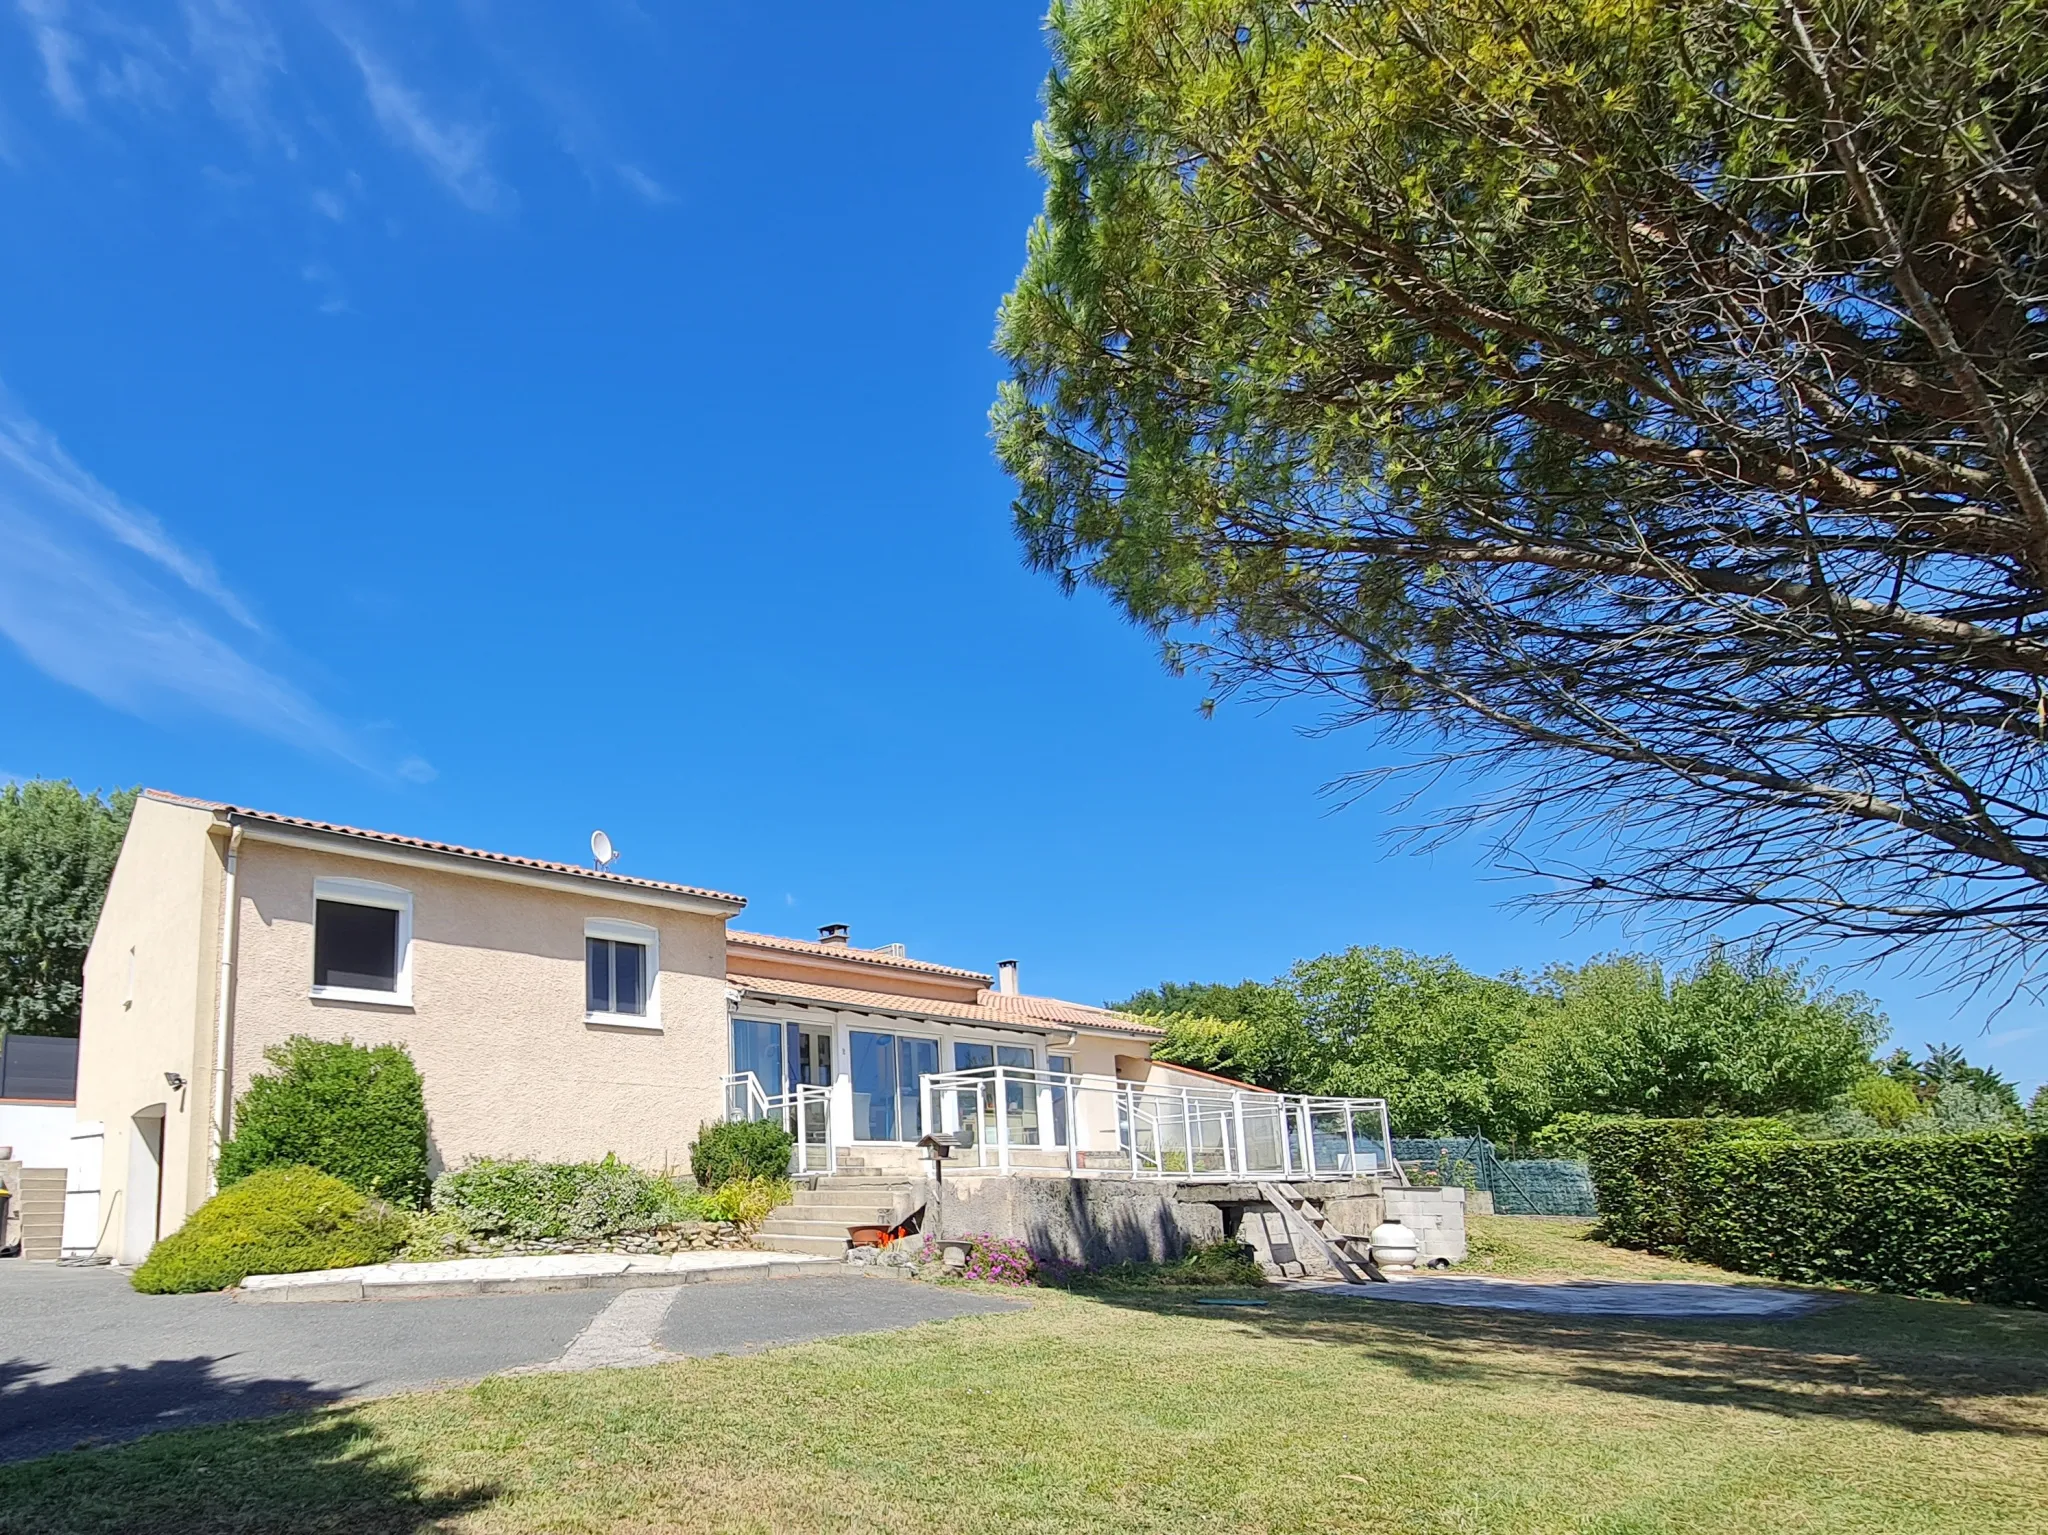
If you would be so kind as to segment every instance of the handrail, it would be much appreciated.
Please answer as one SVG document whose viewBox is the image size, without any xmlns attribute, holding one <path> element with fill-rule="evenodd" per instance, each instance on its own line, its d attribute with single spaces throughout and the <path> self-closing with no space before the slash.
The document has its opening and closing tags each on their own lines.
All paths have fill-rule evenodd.
<svg viewBox="0 0 2048 1535">
<path fill-rule="evenodd" d="M 1409 1180 L 1393 1152 L 1387 1105 L 1383 1099 L 1276 1093 L 1223 1086 L 1165 1086 L 1076 1073 L 997 1065 L 922 1075 L 918 1088 L 925 1128 L 969 1135 L 975 1169 L 1001 1172 L 1065 1170 L 1071 1177 L 1112 1170 L 1134 1178 L 1191 1181 L 1340 1181 L 1369 1175 L 1404 1184 Z M 724 1076 L 727 1119 L 778 1119 L 793 1136 L 792 1173 L 834 1171 L 844 1133 L 833 1087 L 803 1083 L 770 1095 L 752 1072 Z"/>
<path fill-rule="evenodd" d="M 973 1126 L 976 1168 L 1014 1171 L 1022 1153 L 1058 1150 L 1070 1174 L 1116 1166 L 1131 1176 L 1194 1180 L 1340 1180 L 1371 1175 L 1405 1183 L 1404 1173 L 1393 1154 L 1387 1105 L 1383 1099 L 1275 1093 L 1231 1087 L 1171 1087 L 1072 1073 L 995 1065 L 927 1075 L 920 1083 L 926 1122 L 954 1132 Z M 1032 1164 L 1050 1171 L 1049 1157 Z M 1045 1145 L 1047 1127 L 1057 1148 Z"/>
<path fill-rule="evenodd" d="M 774 1095 L 765 1094 L 754 1072 L 725 1074 L 724 1078 L 726 1118 L 746 1120 L 778 1119 L 792 1138 L 792 1176 L 836 1172 L 837 1159 L 831 1088 L 815 1084 L 795 1084 L 789 1091 Z"/>
</svg>

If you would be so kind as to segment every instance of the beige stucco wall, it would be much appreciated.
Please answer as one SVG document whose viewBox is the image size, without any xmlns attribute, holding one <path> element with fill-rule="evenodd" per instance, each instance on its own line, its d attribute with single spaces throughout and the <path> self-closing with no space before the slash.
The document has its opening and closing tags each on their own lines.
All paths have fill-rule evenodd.
<svg viewBox="0 0 2048 1535">
<path fill-rule="evenodd" d="M 171 1232 L 207 1196 L 208 1100 L 214 966 L 217 956 L 222 850 L 209 835 L 214 817 L 202 810 L 144 798 L 135 807 L 84 968 L 77 1120 L 105 1124 L 98 1221 L 101 1251 L 133 1262 L 142 1254 L 125 1250 L 127 1190 L 136 1115 L 156 1108 L 165 1115 L 160 1229 Z M 166 1071 L 186 1079 L 182 1092 L 169 1088 Z"/>
<path fill-rule="evenodd" d="M 265 1065 L 264 1050 L 293 1034 L 407 1046 L 424 1079 L 436 1172 L 483 1155 L 578 1160 L 612 1154 L 647 1169 L 682 1168 L 700 1123 L 718 1116 L 728 1049 L 722 919 L 718 917 L 245 838 L 240 859 L 233 1072 L 236 1096 Z M 377 881 L 412 893 L 412 1005 L 400 1007 L 312 998 L 314 879 L 325 876 Z M 589 918 L 639 922 L 659 930 L 658 1030 L 585 1024 L 584 939 Z"/>
</svg>

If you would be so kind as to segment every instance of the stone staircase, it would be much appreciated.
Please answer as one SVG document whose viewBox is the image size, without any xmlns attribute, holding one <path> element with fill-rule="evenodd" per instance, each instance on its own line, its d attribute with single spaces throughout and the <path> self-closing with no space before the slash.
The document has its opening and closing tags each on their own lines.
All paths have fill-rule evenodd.
<svg viewBox="0 0 2048 1535">
<path fill-rule="evenodd" d="M 858 1225 L 891 1226 L 909 1213 L 909 1179 L 886 1167 L 848 1166 L 843 1156 L 841 1172 L 819 1177 L 811 1187 L 800 1186 L 792 1202 L 773 1210 L 754 1237 L 757 1246 L 775 1251 L 822 1256 L 843 1256 L 850 1247 L 849 1228 Z"/>
</svg>

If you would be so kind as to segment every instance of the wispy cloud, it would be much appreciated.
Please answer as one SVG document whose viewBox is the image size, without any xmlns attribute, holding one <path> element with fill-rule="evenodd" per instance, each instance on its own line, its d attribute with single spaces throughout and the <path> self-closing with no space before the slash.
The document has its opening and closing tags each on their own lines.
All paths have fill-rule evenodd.
<svg viewBox="0 0 2048 1535">
<path fill-rule="evenodd" d="M 78 35 L 68 27 L 68 0 L 17 0 L 17 7 L 43 65 L 45 88 L 55 105 L 67 115 L 83 119 L 86 115 L 86 99 L 75 72 L 85 53 Z"/>
<path fill-rule="evenodd" d="M 438 117 L 420 92 L 405 83 L 386 63 L 356 39 L 341 38 L 362 76 L 366 97 L 375 118 L 394 144 L 411 152 L 462 204 L 480 212 L 495 211 L 508 197 L 488 164 L 488 131 L 484 126 Z"/>
<path fill-rule="evenodd" d="M 659 206 L 673 203 L 676 199 L 661 183 L 638 167 L 627 163 L 621 163 L 614 167 L 620 181 L 634 194 L 650 205 Z"/>
<path fill-rule="evenodd" d="M 183 8 L 190 54 L 195 64 L 209 76 L 208 101 L 221 118 L 239 128 L 254 143 L 278 142 L 289 157 L 297 152 L 292 139 L 278 126 L 269 104 L 270 79 L 286 70 L 284 44 L 265 17 L 236 0 L 185 0 Z"/>
<path fill-rule="evenodd" d="M 206 556 L 178 545 L 153 515 L 128 503 L 80 468 L 48 432 L 0 395 L 0 604 L 0 629 L 37 668 L 113 707 L 148 717 L 180 702 L 275 738 L 373 768 L 355 736 L 312 698 L 250 654 L 261 641 L 260 627 L 243 603 L 224 586 Z M 222 616 L 242 638 L 232 642 L 215 631 Z"/>
</svg>

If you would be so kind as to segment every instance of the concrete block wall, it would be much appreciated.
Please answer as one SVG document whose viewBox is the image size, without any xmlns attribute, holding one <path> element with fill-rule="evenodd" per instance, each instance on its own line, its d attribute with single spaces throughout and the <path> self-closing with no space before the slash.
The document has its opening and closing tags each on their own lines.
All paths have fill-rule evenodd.
<svg viewBox="0 0 2048 1535">
<path fill-rule="evenodd" d="M 1463 1187 L 1411 1188 L 1388 1186 L 1381 1191 L 1387 1219 L 1407 1226 L 1419 1236 L 1424 1259 L 1443 1258 L 1453 1263 L 1463 1262 L 1468 1254 L 1466 1227 L 1466 1191 Z"/>
<path fill-rule="evenodd" d="M 922 1204 L 924 1234 L 958 1236 L 986 1234 L 1024 1241 L 1035 1253 L 1098 1266 L 1120 1262 L 1168 1262 L 1226 1235 L 1225 1200 L 1242 1217 L 1231 1222 L 1238 1237 L 1252 1245 L 1263 1262 L 1304 1264 L 1312 1274 L 1328 1270 L 1324 1256 L 1295 1235 L 1282 1215 L 1257 1199 L 1254 1189 L 1183 1188 L 1144 1179 L 975 1176 L 949 1171 L 941 1186 L 928 1179 L 916 1179 L 900 1202 L 906 1212 Z M 1384 1188 L 1355 1194 L 1322 1185 L 1308 1187 L 1337 1230 L 1364 1238 L 1383 1220 L 1399 1220 L 1419 1233 L 1425 1257 L 1460 1262 L 1466 1257 L 1465 1190 Z M 1226 1196 L 1240 1192 L 1251 1197 L 1232 1201 Z"/>
<path fill-rule="evenodd" d="M 922 1230 L 929 1235 L 966 1236 L 986 1234 L 1021 1240 L 1040 1256 L 1057 1256 L 1094 1266 L 1125 1262 L 1171 1262 L 1194 1247 L 1222 1239 L 1224 1232 L 1222 1211 L 1214 1205 L 1177 1203 L 1173 1185 L 1126 1179 L 964 1175 L 948 1172 L 941 1188 L 926 1178 L 912 1184 L 910 1202 L 926 1206 Z"/>
</svg>

